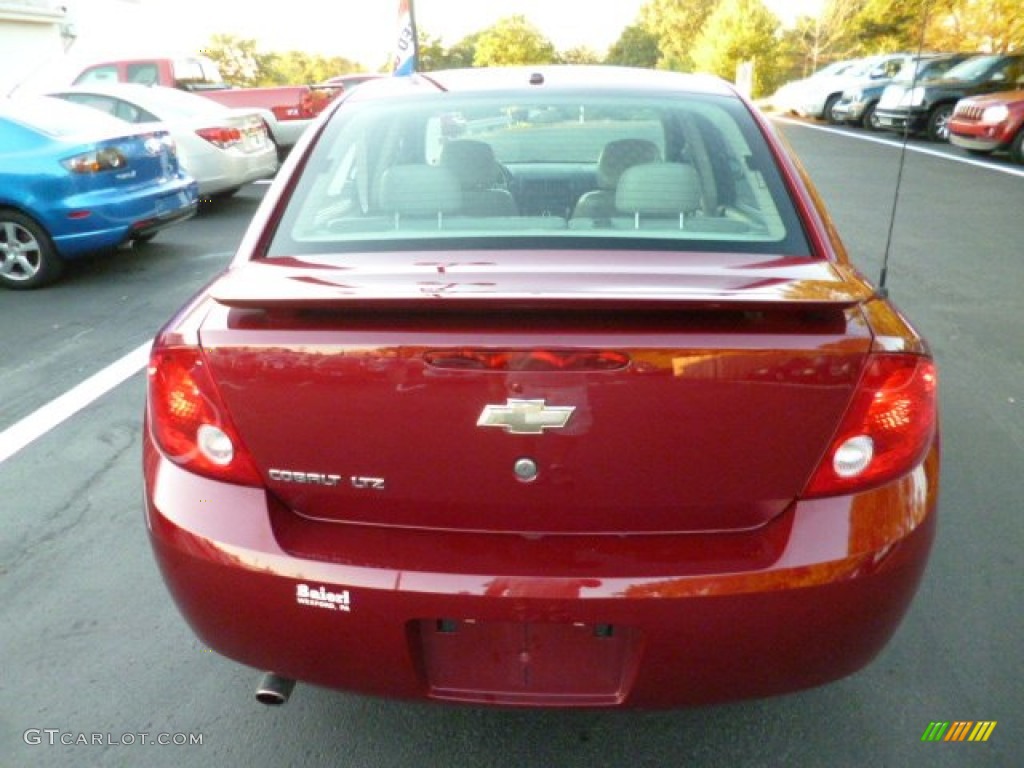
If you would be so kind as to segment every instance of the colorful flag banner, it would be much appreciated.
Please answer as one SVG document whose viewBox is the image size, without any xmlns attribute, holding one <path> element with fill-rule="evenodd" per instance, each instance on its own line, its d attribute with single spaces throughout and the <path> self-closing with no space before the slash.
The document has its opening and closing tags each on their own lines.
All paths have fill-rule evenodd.
<svg viewBox="0 0 1024 768">
<path fill-rule="evenodd" d="M 413 74 L 417 69 L 418 47 L 412 0 L 399 0 L 398 29 L 398 36 L 393 71 L 393 76 L 404 76 Z"/>
</svg>

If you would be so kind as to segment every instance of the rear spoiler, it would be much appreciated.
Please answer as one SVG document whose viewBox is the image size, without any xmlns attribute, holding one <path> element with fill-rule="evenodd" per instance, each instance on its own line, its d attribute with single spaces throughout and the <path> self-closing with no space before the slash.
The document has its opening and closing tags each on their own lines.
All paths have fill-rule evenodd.
<svg viewBox="0 0 1024 768">
<path fill-rule="evenodd" d="M 237 309 L 357 309 L 361 311 L 518 309 L 555 310 L 595 309 L 644 311 L 689 308 L 712 309 L 842 309 L 862 303 L 874 296 L 874 288 L 852 269 L 818 260 L 788 259 L 734 266 L 682 265 L 651 264 L 641 257 L 629 264 L 545 264 L 539 259 L 527 265 L 486 261 L 487 254 L 463 254 L 459 263 L 439 265 L 436 254 L 410 254 L 423 260 L 411 258 L 402 265 L 384 263 L 378 268 L 367 268 L 365 255 L 350 267 L 336 255 L 329 258 L 340 263 L 291 259 L 262 259 L 233 267 L 211 286 L 208 292 L 217 303 Z"/>
</svg>

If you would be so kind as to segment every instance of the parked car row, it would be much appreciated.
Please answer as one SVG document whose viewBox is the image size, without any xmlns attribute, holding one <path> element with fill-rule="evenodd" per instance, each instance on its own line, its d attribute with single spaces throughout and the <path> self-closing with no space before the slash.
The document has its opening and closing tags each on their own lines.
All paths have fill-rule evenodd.
<svg viewBox="0 0 1024 768">
<path fill-rule="evenodd" d="M 1024 163 L 1024 53 L 974 55 L 943 53 L 913 55 L 899 54 L 865 59 L 860 62 L 837 62 L 806 79 L 790 83 L 780 88 L 771 101 L 776 109 L 835 123 L 846 123 L 869 129 L 924 135 L 932 141 L 948 141 L 977 155 L 1007 150 L 1015 162 Z"/>
<path fill-rule="evenodd" d="M 277 147 L 279 156 L 283 159 L 309 125 L 330 101 L 341 92 L 341 88 L 330 84 L 316 85 L 292 85 L 245 88 L 233 88 L 225 83 L 215 62 L 204 56 L 188 56 L 113 60 L 94 63 L 81 71 L 72 84 L 90 86 L 132 83 L 148 86 L 162 86 L 197 94 L 222 106 L 257 112 L 266 125 L 271 139 Z"/>
<path fill-rule="evenodd" d="M 948 141 L 950 136 L 949 124 L 958 101 L 968 97 L 1011 90 L 1024 85 L 1024 54 L 1002 54 L 972 57 L 952 68 L 940 77 L 890 85 L 883 93 L 876 111 L 880 127 L 900 132 L 908 131 L 912 134 L 925 133 L 932 141 Z"/>
<path fill-rule="evenodd" d="M 844 89 L 827 117 L 832 123 L 849 123 L 872 130 L 880 130 L 882 126 L 876 110 L 885 90 L 891 86 L 934 78 L 942 76 L 948 70 L 969 58 L 967 54 L 922 54 L 907 61 L 907 65 L 890 78 L 884 78 L 866 83 L 858 83 Z"/>
<path fill-rule="evenodd" d="M 173 135 L 181 164 L 198 181 L 200 197 L 229 196 L 249 182 L 273 176 L 278 166 L 277 152 L 268 132 L 268 127 L 255 109 L 231 109 L 205 98 L 172 88 L 129 84 L 72 86 L 49 94 L 62 99 L 94 108 L 131 123 L 162 123 Z"/>
<path fill-rule="evenodd" d="M 891 55 L 875 56 L 862 59 L 831 63 L 807 78 L 788 83 L 780 88 L 772 98 L 775 109 L 817 119 L 830 119 L 834 109 L 846 90 L 878 83 L 887 83 L 913 67 L 917 58 L 913 53 L 896 53 Z"/>
<path fill-rule="evenodd" d="M 170 88 L 119 84 L 69 87 L 49 95 L 0 100 L 0 286 L 25 289 L 43 286 L 59 277 L 67 260 L 134 242 L 147 242 L 163 227 L 194 216 L 201 201 L 230 195 L 247 183 L 275 175 L 278 165 L 277 151 L 259 114 L 252 110 L 231 109 L 204 98 Z"/>
</svg>

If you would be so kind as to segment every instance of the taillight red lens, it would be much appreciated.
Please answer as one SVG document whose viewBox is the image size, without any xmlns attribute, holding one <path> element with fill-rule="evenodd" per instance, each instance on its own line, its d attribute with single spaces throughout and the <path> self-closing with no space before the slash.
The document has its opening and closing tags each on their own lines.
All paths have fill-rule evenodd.
<svg viewBox="0 0 1024 768">
<path fill-rule="evenodd" d="M 197 129 L 196 133 L 205 140 L 223 149 L 228 148 L 242 142 L 242 134 L 240 130 L 236 128 L 226 127 L 210 127 L 210 128 Z"/>
<path fill-rule="evenodd" d="M 870 357 L 857 390 L 840 427 L 803 495 L 810 497 L 836 495 L 882 484 L 908 472 L 920 463 L 931 446 L 937 427 L 937 377 L 934 363 L 929 359 L 913 355 L 880 354 Z"/>
<path fill-rule="evenodd" d="M 200 351 L 192 347 L 167 347 L 153 350 L 148 370 L 148 403 L 150 427 L 158 447 L 172 461 L 189 470 L 218 480 L 247 485 L 262 485 L 262 480 L 229 419 Z"/>
</svg>

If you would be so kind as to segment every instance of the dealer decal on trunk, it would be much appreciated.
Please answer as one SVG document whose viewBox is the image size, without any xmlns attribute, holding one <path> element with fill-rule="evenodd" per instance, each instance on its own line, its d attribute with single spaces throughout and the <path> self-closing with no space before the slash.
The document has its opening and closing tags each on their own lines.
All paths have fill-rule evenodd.
<svg viewBox="0 0 1024 768">
<path fill-rule="evenodd" d="M 337 592 L 328 591 L 324 586 L 312 587 L 306 584 L 297 584 L 296 589 L 296 602 L 301 605 L 337 611 L 351 612 L 351 598 L 348 589 Z"/>
</svg>

